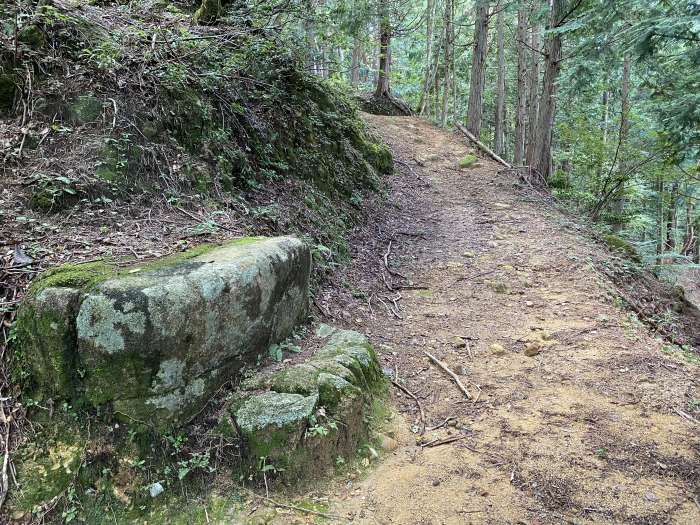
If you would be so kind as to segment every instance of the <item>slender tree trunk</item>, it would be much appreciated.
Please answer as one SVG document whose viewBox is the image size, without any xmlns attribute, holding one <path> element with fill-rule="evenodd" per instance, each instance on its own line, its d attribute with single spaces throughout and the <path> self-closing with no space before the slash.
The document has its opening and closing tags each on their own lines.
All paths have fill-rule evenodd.
<svg viewBox="0 0 700 525">
<path fill-rule="evenodd" d="M 532 167 L 546 182 L 551 174 L 551 150 L 555 110 L 556 82 L 559 74 L 562 49 L 562 39 L 561 34 L 555 33 L 548 36 L 545 48 L 545 67 L 543 79 L 543 85 L 538 118 Z M 551 6 L 550 27 L 555 29 L 560 24 L 564 15 L 565 0 L 552 0 Z"/>
<path fill-rule="evenodd" d="M 379 36 L 379 64 L 375 97 L 390 96 L 390 78 L 391 46 L 391 28 L 388 7 L 388 0 L 381 0 L 380 7 Z"/>
<path fill-rule="evenodd" d="M 498 64 L 496 97 L 494 125 L 494 150 L 497 155 L 503 156 L 505 140 L 505 92 L 506 88 L 505 71 L 504 41 L 503 10 L 500 1 L 498 5 L 497 24 L 497 60 Z"/>
<path fill-rule="evenodd" d="M 470 89 L 468 101 L 467 120 L 467 128 L 475 137 L 479 138 L 482 124 L 483 96 L 488 31 L 489 11 L 489 0 L 477 0 L 474 39 L 470 81 Z"/>
<path fill-rule="evenodd" d="M 623 67 L 621 96 L 621 107 L 619 137 L 619 142 L 622 153 L 619 170 L 623 175 L 626 171 L 626 157 L 624 148 L 628 140 L 630 128 L 630 86 L 631 60 L 628 54 L 624 56 Z M 615 219 L 613 225 L 613 231 L 618 232 L 623 229 L 624 223 L 623 218 L 625 203 L 625 183 L 623 182 L 620 186 L 613 204 L 613 210 Z"/>
<path fill-rule="evenodd" d="M 315 5 L 314 0 L 306 0 L 306 14 L 303 22 L 306 47 L 306 60 L 307 70 L 315 74 L 319 74 L 319 70 L 316 59 L 316 47 L 317 49 L 316 35 L 314 19 L 315 15 Z"/>
<path fill-rule="evenodd" d="M 657 219 L 658 223 L 657 236 L 657 255 L 660 255 L 664 253 L 666 242 L 666 229 L 664 207 L 664 183 L 662 174 L 658 174 L 656 187 L 657 195 Z M 663 263 L 663 260 L 659 260 L 660 263 Z"/>
<path fill-rule="evenodd" d="M 444 64 L 443 95 L 443 104 L 441 116 L 441 126 L 446 127 L 449 108 L 450 92 L 451 70 L 451 59 L 453 40 L 454 37 L 453 32 L 452 22 L 453 0 L 445 0 L 444 13 L 445 42 L 444 47 Z"/>
<path fill-rule="evenodd" d="M 356 37 L 353 42 L 353 46 L 351 58 L 350 83 L 353 87 L 357 87 L 359 83 L 360 79 L 360 71 L 361 49 L 361 41 Z"/>
<path fill-rule="evenodd" d="M 527 78 L 526 48 L 527 30 L 527 14 L 524 8 L 518 9 L 518 23 L 516 36 L 517 54 L 517 94 L 515 126 L 514 151 L 513 154 L 515 167 L 523 164 L 525 155 L 526 108 L 528 91 Z"/>
<path fill-rule="evenodd" d="M 433 42 L 434 22 L 435 0 L 428 0 L 427 4 L 426 19 L 426 49 L 425 60 L 426 60 L 424 76 L 423 88 L 419 105 L 419 114 L 423 115 L 425 111 L 434 74 L 433 67 Z"/>
<path fill-rule="evenodd" d="M 539 51 L 541 47 L 539 26 L 535 25 L 531 28 L 530 43 L 531 51 L 529 76 L 528 81 L 528 92 L 527 131 L 525 135 L 525 142 L 527 165 L 532 166 L 534 161 L 535 139 L 539 113 L 539 104 L 540 100 L 539 95 L 540 69 L 541 56 Z"/>
</svg>

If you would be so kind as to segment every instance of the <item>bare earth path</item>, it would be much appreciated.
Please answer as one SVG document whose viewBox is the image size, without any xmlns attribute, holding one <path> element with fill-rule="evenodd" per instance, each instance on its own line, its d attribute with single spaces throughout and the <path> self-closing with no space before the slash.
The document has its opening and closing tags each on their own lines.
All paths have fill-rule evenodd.
<svg viewBox="0 0 700 525">
<path fill-rule="evenodd" d="M 389 260 L 392 267 L 425 289 L 384 290 L 347 306 L 346 321 L 369 333 L 387 370 L 398 372 L 399 382 L 420 399 L 429 429 L 453 417 L 448 425 L 425 433 L 424 442 L 451 437 L 462 439 L 436 447 L 418 447 L 411 425 L 420 426 L 415 402 L 392 386 L 392 401 L 403 416 L 396 421 L 398 448 L 386 455 L 364 480 L 344 480 L 333 490 L 331 510 L 362 524 L 435 525 L 477 523 L 509 524 L 581 523 L 700 524 L 700 377 L 698 364 L 663 350 L 663 342 L 622 308 L 607 280 L 595 269 L 613 257 L 589 240 L 572 221 L 524 190 L 508 175 L 498 173 L 498 165 L 482 160 L 479 167 L 459 170 L 458 162 L 470 148 L 462 139 L 416 119 L 397 117 L 367 117 L 390 144 L 402 165 L 408 166 L 419 182 L 399 195 L 389 223 L 395 240 Z M 459 375 L 476 400 L 467 400 L 447 375 L 429 362 L 423 351 L 431 352 Z M 390 313 L 390 299 L 399 296 L 400 318 Z M 528 344 L 540 352 L 530 358 L 523 352 Z"/>
</svg>

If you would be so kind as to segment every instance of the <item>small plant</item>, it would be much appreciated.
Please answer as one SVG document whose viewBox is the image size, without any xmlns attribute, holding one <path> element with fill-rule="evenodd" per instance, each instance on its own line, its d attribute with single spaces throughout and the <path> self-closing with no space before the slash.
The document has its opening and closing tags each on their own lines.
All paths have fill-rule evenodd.
<svg viewBox="0 0 700 525">
<path fill-rule="evenodd" d="M 471 167 L 475 163 L 477 159 L 475 155 L 471 154 L 468 154 L 460 160 L 459 165 L 460 168 L 463 169 Z"/>
<path fill-rule="evenodd" d="M 607 459 L 608 455 L 608 449 L 604 447 L 601 447 L 595 450 L 595 452 L 596 456 L 602 459 Z"/>
</svg>

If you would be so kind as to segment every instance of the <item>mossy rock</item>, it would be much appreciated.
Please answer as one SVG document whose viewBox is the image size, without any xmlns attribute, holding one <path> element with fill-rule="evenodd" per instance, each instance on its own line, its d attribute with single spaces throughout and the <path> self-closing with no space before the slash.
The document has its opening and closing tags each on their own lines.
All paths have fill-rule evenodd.
<svg viewBox="0 0 700 525">
<path fill-rule="evenodd" d="M 194 14 L 194 22 L 198 24 L 212 24 L 216 22 L 221 12 L 221 0 L 203 0 L 200 6 Z"/>
<path fill-rule="evenodd" d="M 310 252 L 300 240 L 282 237 L 269 239 L 249 238 L 230 242 L 218 247 L 205 247 L 147 264 L 124 267 L 104 262 L 65 266 L 51 271 L 33 283 L 19 312 L 16 327 L 18 373 L 43 396 L 101 407 L 105 404 L 129 420 L 147 420 L 157 427 L 165 429 L 184 424 L 223 383 L 233 380 L 270 345 L 288 337 L 295 326 L 307 317 Z"/>
<path fill-rule="evenodd" d="M 384 394 L 386 385 L 377 357 L 365 336 L 357 332 L 322 326 L 318 332 L 329 341 L 306 362 L 268 373 L 259 373 L 243 382 L 240 391 L 229 403 L 229 408 L 219 422 L 216 432 L 228 438 L 235 429 L 228 414 L 232 414 L 237 421 L 246 444 L 246 464 L 254 470 L 261 456 L 278 469 L 285 468 L 278 473 L 286 479 L 309 477 L 331 466 L 338 456 L 353 453 L 359 442 L 368 436 L 366 416 L 373 402 Z M 312 425 L 307 432 L 302 432 L 302 413 L 307 415 L 306 426 Z"/>
<path fill-rule="evenodd" d="M 103 103 L 97 98 L 91 95 L 80 95 L 75 100 L 68 104 L 67 111 L 67 116 L 70 123 L 77 126 L 95 122 L 101 117 L 103 110 Z"/>
<path fill-rule="evenodd" d="M 299 468 L 293 464 L 301 459 L 299 444 L 302 440 L 310 419 L 314 414 L 318 399 L 318 395 L 306 396 L 273 392 L 266 392 L 250 398 L 235 412 L 235 418 L 245 443 L 249 459 L 254 465 L 263 458 L 269 464 L 279 469 Z"/>
<path fill-rule="evenodd" d="M 46 37 L 43 31 L 36 25 L 28 25 L 20 30 L 17 36 L 18 41 L 37 50 L 46 44 Z"/>
<path fill-rule="evenodd" d="M 613 234 L 607 234 L 603 236 L 603 240 L 610 249 L 621 253 L 638 264 L 642 262 L 642 258 L 641 257 L 632 244 L 618 236 Z"/>
</svg>

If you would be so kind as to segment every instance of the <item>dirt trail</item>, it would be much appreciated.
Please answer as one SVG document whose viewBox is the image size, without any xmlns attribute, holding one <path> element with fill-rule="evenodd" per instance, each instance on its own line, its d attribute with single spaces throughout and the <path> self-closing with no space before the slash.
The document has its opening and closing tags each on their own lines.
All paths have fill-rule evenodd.
<svg viewBox="0 0 700 525">
<path fill-rule="evenodd" d="M 387 370 L 398 371 L 399 381 L 422 401 L 428 428 L 454 417 L 452 424 L 425 433 L 424 441 L 461 436 L 461 440 L 432 448 L 421 448 L 409 428 L 419 422 L 416 405 L 409 397 L 392 387 L 392 400 L 404 419 L 397 422 L 398 449 L 388 453 L 363 481 L 344 480 L 333 490 L 332 510 L 362 524 L 583 523 L 700 523 L 700 377 L 698 365 L 663 351 L 663 343 L 620 306 L 604 277 L 595 269 L 613 257 L 591 242 L 574 222 L 519 186 L 512 176 L 498 173 L 499 166 L 483 159 L 477 167 L 459 170 L 459 161 L 470 149 L 466 142 L 423 121 L 401 117 L 367 117 L 392 147 L 401 166 L 409 166 L 414 187 L 395 187 L 390 228 L 395 239 L 389 261 L 392 267 L 423 288 L 380 293 L 378 297 L 401 295 L 399 320 L 378 299 L 357 301 L 347 309 L 346 319 L 370 334 Z M 424 350 L 434 354 L 458 374 L 477 400 L 466 400 L 452 381 L 424 356 Z M 541 351 L 531 358 L 523 352 L 528 343 Z"/>
</svg>

